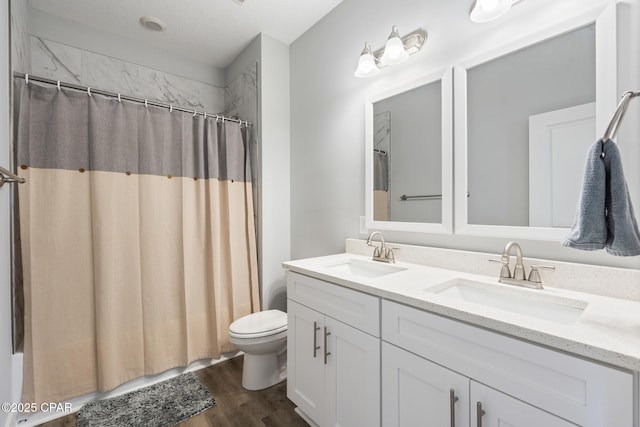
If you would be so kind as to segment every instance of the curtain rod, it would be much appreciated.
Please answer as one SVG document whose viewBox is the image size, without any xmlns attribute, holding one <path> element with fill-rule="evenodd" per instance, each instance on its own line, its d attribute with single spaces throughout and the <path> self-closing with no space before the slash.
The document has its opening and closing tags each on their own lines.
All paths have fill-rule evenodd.
<svg viewBox="0 0 640 427">
<path fill-rule="evenodd" d="M 54 85 L 59 89 L 62 87 L 75 90 L 87 92 L 90 97 L 93 93 L 113 98 L 119 100 L 124 100 L 132 102 L 164 108 L 193 114 L 193 116 L 200 115 L 204 117 L 209 117 L 237 123 L 241 126 L 252 126 L 253 123 L 235 118 L 229 117 L 219 114 L 212 114 L 204 112 L 200 112 L 195 109 L 189 109 L 182 107 L 157 101 L 145 99 L 99 89 L 68 83 L 60 82 L 60 81 L 18 72 L 13 73 L 14 78 L 24 79 L 27 84 L 32 81 L 42 83 Z"/>
</svg>

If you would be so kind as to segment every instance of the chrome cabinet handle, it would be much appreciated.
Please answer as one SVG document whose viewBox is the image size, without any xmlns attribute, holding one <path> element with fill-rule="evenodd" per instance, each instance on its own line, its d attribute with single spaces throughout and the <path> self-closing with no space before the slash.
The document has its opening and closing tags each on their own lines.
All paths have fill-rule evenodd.
<svg viewBox="0 0 640 427">
<path fill-rule="evenodd" d="M 327 329 L 327 327 L 324 327 L 324 363 L 326 366 L 328 357 L 331 353 L 327 351 L 327 337 L 332 334 Z"/>
<path fill-rule="evenodd" d="M 482 417 L 485 413 L 485 412 L 482 408 L 482 404 L 481 402 L 477 402 L 477 427 L 482 427 Z"/>
<path fill-rule="evenodd" d="M 452 387 L 450 390 L 449 396 L 450 400 L 450 425 L 451 427 L 455 427 L 455 403 L 460 399 L 455 395 L 455 391 Z"/>
<path fill-rule="evenodd" d="M 320 327 L 318 326 L 316 321 L 314 321 L 314 325 L 313 340 L 313 357 L 316 358 L 317 354 L 317 350 L 321 349 L 319 348 L 321 347 L 317 345 L 317 331 L 321 330 L 320 329 Z"/>
</svg>

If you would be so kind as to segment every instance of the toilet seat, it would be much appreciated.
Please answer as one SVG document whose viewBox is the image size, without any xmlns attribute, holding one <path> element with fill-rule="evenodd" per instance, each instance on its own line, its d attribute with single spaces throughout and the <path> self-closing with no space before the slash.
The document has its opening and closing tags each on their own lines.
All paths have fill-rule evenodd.
<svg viewBox="0 0 640 427">
<path fill-rule="evenodd" d="M 236 338 L 244 339 L 265 337 L 278 334 L 287 330 L 287 314 L 279 310 L 267 310 L 250 314 L 235 321 L 229 326 L 229 336 Z"/>
</svg>

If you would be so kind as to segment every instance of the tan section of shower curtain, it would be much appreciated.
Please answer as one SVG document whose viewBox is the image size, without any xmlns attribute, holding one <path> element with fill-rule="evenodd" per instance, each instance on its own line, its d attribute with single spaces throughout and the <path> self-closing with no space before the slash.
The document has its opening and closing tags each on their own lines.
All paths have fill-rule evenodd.
<svg viewBox="0 0 640 427">
<path fill-rule="evenodd" d="M 214 358 L 233 348 L 228 339 L 228 326 L 234 319 L 260 309 L 251 182 L 168 177 L 94 171 L 86 172 L 31 168 L 19 172 L 29 183 L 20 187 L 20 211 L 25 287 L 25 358 L 23 402 L 58 402 L 90 392 L 109 390 L 133 378 L 153 374 L 203 358 Z"/>
<path fill-rule="evenodd" d="M 388 191 L 378 190 L 373 190 L 373 221 L 389 221 L 389 195 Z"/>
</svg>

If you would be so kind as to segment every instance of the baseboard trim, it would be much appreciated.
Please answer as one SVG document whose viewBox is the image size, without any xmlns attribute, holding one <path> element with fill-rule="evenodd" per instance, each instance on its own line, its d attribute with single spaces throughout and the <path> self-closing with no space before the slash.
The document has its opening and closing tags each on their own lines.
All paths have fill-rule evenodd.
<svg viewBox="0 0 640 427">
<path fill-rule="evenodd" d="M 294 410 L 294 412 L 300 416 L 309 426 L 314 427 L 318 427 L 318 425 L 312 420 L 298 407 L 297 406 Z"/>
</svg>

